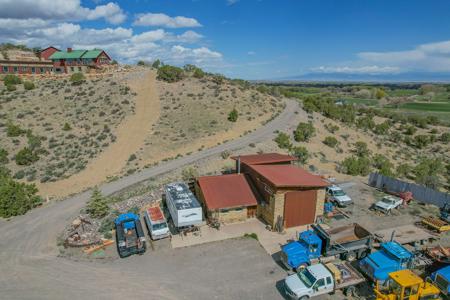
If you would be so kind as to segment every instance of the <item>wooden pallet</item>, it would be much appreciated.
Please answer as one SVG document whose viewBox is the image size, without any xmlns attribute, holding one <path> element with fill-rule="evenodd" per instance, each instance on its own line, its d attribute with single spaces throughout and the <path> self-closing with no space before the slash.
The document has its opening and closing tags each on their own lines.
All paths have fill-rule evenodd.
<svg viewBox="0 0 450 300">
<path fill-rule="evenodd" d="M 432 216 L 425 218 L 422 221 L 423 224 L 428 226 L 438 231 L 439 232 L 445 232 L 450 230 L 450 224 L 436 217 Z"/>
</svg>

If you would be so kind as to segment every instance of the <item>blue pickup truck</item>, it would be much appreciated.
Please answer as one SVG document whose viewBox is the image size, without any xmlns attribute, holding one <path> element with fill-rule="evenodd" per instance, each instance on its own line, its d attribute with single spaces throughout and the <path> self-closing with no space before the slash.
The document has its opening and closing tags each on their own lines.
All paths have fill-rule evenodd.
<svg viewBox="0 0 450 300">
<path fill-rule="evenodd" d="M 405 269 L 410 269 L 414 261 L 414 255 L 400 244 L 394 241 L 389 241 L 391 242 L 382 243 L 380 250 L 372 253 L 359 262 L 359 266 L 362 272 L 374 282 L 383 282 L 389 278 L 389 273 Z"/>
<path fill-rule="evenodd" d="M 115 224 L 117 245 L 119 256 L 122 258 L 127 257 L 134 254 L 143 254 L 146 250 L 146 240 L 144 232 L 138 215 L 131 213 L 125 213 L 127 214 L 122 214 L 117 217 L 114 222 Z"/>
<path fill-rule="evenodd" d="M 292 269 L 303 268 L 322 257 L 339 256 L 341 259 L 350 261 L 364 257 L 370 252 L 373 239 L 371 233 L 356 223 L 352 224 L 346 225 L 330 229 L 326 229 L 320 225 L 312 225 L 312 229 L 301 232 L 298 240 L 289 243 L 281 247 L 281 261 L 287 268 Z"/>
</svg>

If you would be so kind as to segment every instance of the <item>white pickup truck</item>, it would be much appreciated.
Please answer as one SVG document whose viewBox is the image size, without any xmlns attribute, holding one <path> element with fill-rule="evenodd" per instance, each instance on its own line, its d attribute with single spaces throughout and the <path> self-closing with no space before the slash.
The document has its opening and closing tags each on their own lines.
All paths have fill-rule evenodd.
<svg viewBox="0 0 450 300">
<path fill-rule="evenodd" d="M 354 203 L 353 202 L 352 199 L 338 186 L 337 185 L 333 185 L 326 188 L 326 196 L 328 200 L 335 203 L 340 207 L 344 207 Z"/>
<path fill-rule="evenodd" d="M 392 210 L 397 208 L 401 206 L 403 202 L 403 200 L 402 199 L 394 196 L 388 195 L 386 196 L 385 196 L 379 201 L 375 203 L 373 208 L 386 214 L 390 214 Z"/>
<path fill-rule="evenodd" d="M 285 294 L 291 299 L 298 299 L 305 300 L 320 295 L 333 293 L 337 290 L 342 290 L 346 296 L 356 296 L 357 292 L 356 286 L 366 281 L 361 274 L 347 262 L 343 262 L 341 263 L 328 263 L 325 265 L 320 263 L 306 267 L 297 273 L 288 276 L 285 280 Z"/>
</svg>

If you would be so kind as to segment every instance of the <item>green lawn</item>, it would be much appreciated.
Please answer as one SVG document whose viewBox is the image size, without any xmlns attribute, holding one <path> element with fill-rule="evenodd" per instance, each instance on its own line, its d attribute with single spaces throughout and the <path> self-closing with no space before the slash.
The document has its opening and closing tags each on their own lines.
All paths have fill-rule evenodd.
<svg viewBox="0 0 450 300">
<path fill-rule="evenodd" d="M 409 103 L 405 103 L 400 106 L 400 108 L 410 110 L 428 111 L 435 112 L 450 112 L 450 102 L 433 102 L 429 103 L 423 102 L 411 102 Z"/>
<path fill-rule="evenodd" d="M 366 99 L 354 98 L 350 99 L 346 98 L 344 100 L 349 104 L 362 104 L 368 106 L 376 106 L 378 103 L 378 101 L 374 99 Z"/>
</svg>

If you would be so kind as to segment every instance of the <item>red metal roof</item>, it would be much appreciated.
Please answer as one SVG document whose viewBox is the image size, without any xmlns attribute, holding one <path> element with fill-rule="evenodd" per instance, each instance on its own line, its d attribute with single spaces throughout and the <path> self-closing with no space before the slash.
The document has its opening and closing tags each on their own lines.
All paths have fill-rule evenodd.
<svg viewBox="0 0 450 300">
<path fill-rule="evenodd" d="M 156 207 L 151 207 L 147 209 L 147 212 L 149 216 L 152 221 L 159 221 L 164 220 L 164 216 L 159 206 L 154 206 Z"/>
<path fill-rule="evenodd" d="M 330 184 L 324 180 L 319 176 L 312 174 L 303 169 L 293 165 L 251 165 L 250 167 L 270 182 L 277 187 L 325 187 Z"/>
<path fill-rule="evenodd" d="M 206 176 L 198 178 L 198 183 L 203 194 L 206 205 L 209 210 L 247 206 L 252 206 L 257 205 L 257 201 L 250 187 L 244 174 L 227 174 L 229 175 L 211 176 Z"/>
<path fill-rule="evenodd" d="M 235 156 L 231 157 L 232 159 L 237 160 L 240 156 L 241 163 L 244 163 L 248 165 L 272 164 L 275 163 L 291 162 L 297 160 L 295 157 L 288 155 L 276 153 L 265 153 L 261 154 L 245 155 L 239 156 Z"/>
</svg>

